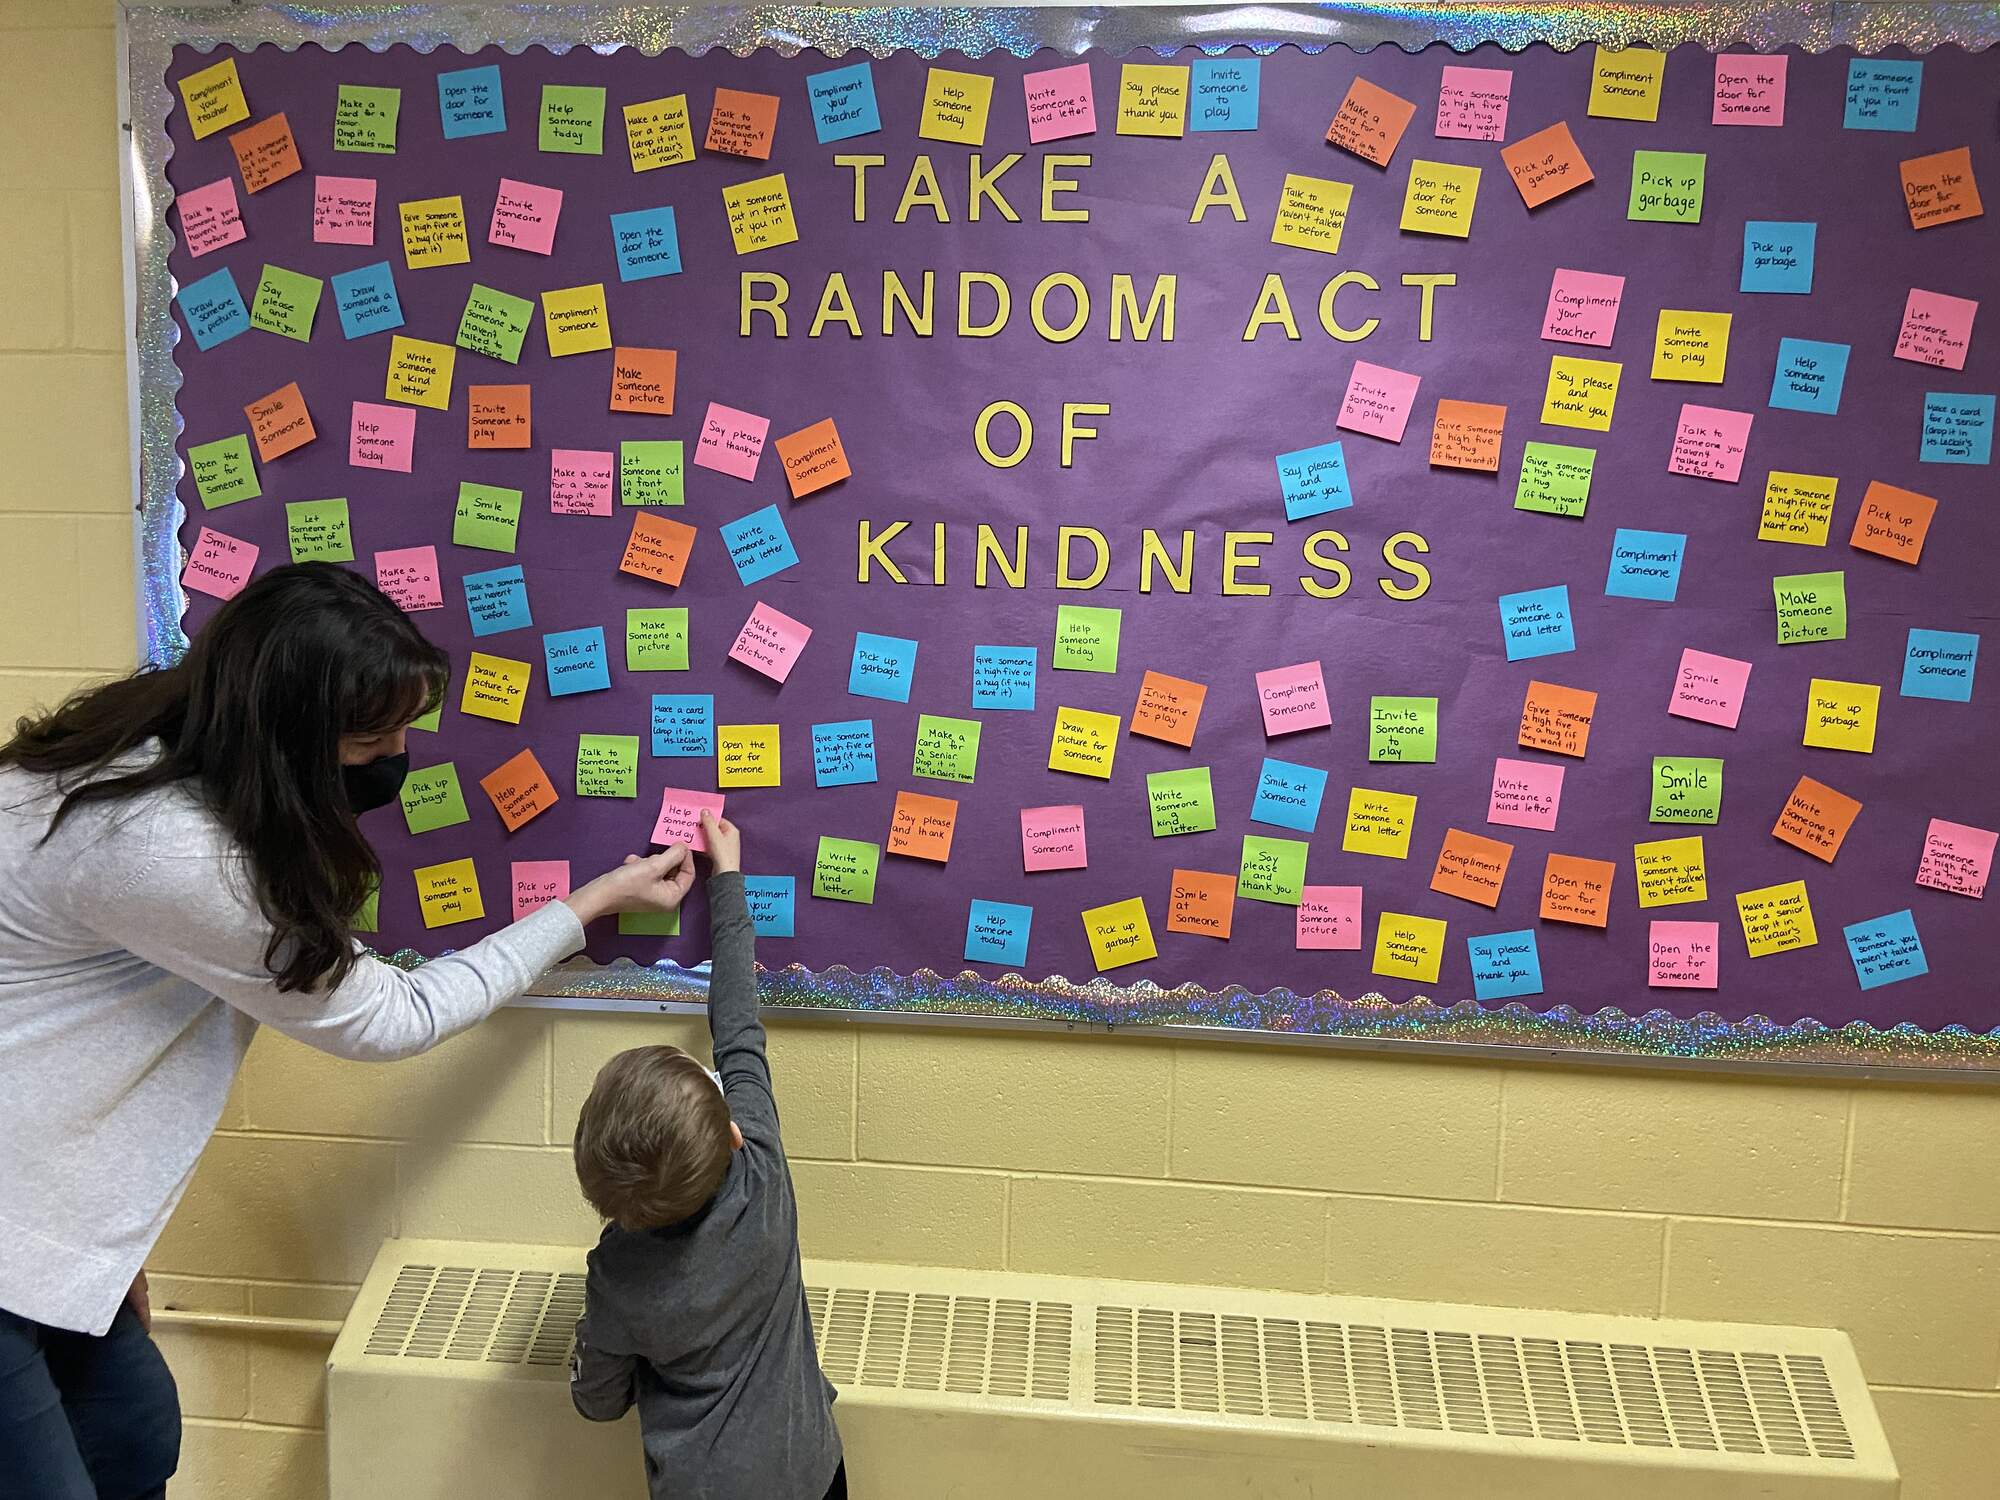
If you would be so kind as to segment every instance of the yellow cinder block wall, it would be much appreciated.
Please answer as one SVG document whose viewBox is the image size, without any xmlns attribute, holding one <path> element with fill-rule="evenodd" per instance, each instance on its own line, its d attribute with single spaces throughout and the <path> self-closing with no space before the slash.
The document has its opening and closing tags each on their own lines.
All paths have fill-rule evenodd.
<svg viewBox="0 0 2000 1500">
<path fill-rule="evenodd" d="M 1043 1034 L 783 1024 L 771 1040 L 809 1254 L 1704 1318 L 1832 1324 L 1852 1331 L 1907 1478 L 1907 1500 L 1958 1500 L 1993 1493 L 2000 1404 L 2000 1092 L 1822 1084 L 1352 1056 L 1322 1050 Z M 342 1065 L 272 1035 L 259 1039 L 215 1140 L 153 1262 L 156 1304 L 337 1319 L 381 1238 L 393 1234 L 588 1242 L 597 1227 L 575 1192 L 564 1144 L 593 1071 L 610 1052 L 649 1039 L 701 1046 L 700 1022 L 512 1011 L 426 1058 L 391 1066 Z M 0 0 L 0 444 L 0 710 L 11 715 L 134 658 L 117 180 L 114 34 L 109 0 Z M 178 1332 L 162 1335 L 189 1414 L 178 1500 L 308 1500 L 322 1494 L 322 1346 L 293 1339 Z"/>
</svg>

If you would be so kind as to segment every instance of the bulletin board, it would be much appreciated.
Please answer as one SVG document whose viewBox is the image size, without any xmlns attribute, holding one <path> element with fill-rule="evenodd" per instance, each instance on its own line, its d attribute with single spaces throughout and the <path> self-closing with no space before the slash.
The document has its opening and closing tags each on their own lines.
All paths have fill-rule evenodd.
<svg viewBox="0 0 2000 1500">
<path fill-rule="evenodd" d="M 446 702 L 413 742 L 403 802 L 365 818 L 384 881 L 356 929 L 404 964 L 460 947 L 721 803 L 743 828 L 767 1003 L 811 1009 L 1736 1061 L 1979 1071 L 2000 1065 L 1994 862 L 2000 699 L 1980 648 L 1994 618 L 1995 279 L 2000 65 L 1961 7 L 1690 7 L 1485 7 L 1186 11 L 719 11 L 391 6 L 348 18 L 278 6 L 129 12 L 142 414 L 142 579 L 152 660 L 165 663 L 244 580 L 287 560 L 334 560 L 375 578 L 452 659 Z M 697 894 L 677 924 L 604 923 L 547 998 L 617 1008 L 699 996 L 707 917 Z"/>
</svg>

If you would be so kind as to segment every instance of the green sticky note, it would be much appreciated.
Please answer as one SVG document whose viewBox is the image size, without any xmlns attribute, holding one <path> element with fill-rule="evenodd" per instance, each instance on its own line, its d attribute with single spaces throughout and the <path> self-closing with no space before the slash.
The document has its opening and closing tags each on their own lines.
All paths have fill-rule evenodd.
<svg viewBox="0 0 2000 1500">
<path fill-rule="evenodd" d="M 523 496 L 520 490 L 462 481 L 455 513 L 452 540 L 457 545 L 512 554 L 516 550 L 518 522 Z"/>
<path fill-rule="evenodd" d="M 1706 171 L 1706 154 L 1641 149 L 1634 152 L 1631 187 L 1628 203 L 1628 220 L 1693 224 L 1701 221 Z"/>
<path fill-rule="evenodd" d="M 299 341 L 309 341 L 313 323 L 323 286 L 321 280 L 266 263 L 263 269 L 251 311 L 251 326 Z"/>
<path fill-rule="evenodd" d="M 914 776 L 971 783 L 975 777 L 981 730 L 981 721 L 921 714 L 918 723 L 912 770 Z"/>
<path fill-rule="evenodd" d="M 867 904 L 873 903 L 881 853 L 879 846 L 871 843 L 823 836 L 819 839 L 811 894 L 817 897 Z"/>
<path fill-rule="evenodd" d="M 193 447 L 187 450 L 187 460 L 204 507 L 210 509 L 259 496 L 261 491 L 247 435 L 238 435 Z"/>
<path fill-rule="evenodd" d="M 667 608 L 627 608 L 626 661 L 628 671 L 683 671 L 689 669 L 688 638 L 688 610 L 684 607 Z"/>
<path fill-rule="evenodd" d="M 1433 763 L 1437 760 L 1437 728 L 1438 700 L 1434 697 L 1379 696 L 1371 698 L 1368 759 L 1372 762 Z"/>
<path fill-rule="evenodd" d="M 395 153 L 400 100 L 400 88 L 342 84 L 338 91 L 334 121 L 333 148 L 337 151 L 388 154 Z"/>
<path fill-rule="evenodd" d="M 354 560 L 351 537 L 348 501 L 343 497 L 322 500 L 289 502 L 285 506 L 290 557 L 296 563 L 311 561 L 350 562 Z"/>
<path fill-rule="evenodd" d="M 681 440 L 629 440 L 620 443 L 619 474 L 621 504 L 628 506 L 678 506 L 684 504 L 683 481 L 683 445 Z"/>
<path fill-rule="evenodd" d="M 1063 605 L 1058 607 L 1052 664 L 1053 668 L 1105 673 L 1116 673 L 1122 617 L 1121 609 Z"/>
<path fill-rule="evenodd" d="M 591 734 L 579 734 L 576 773 L 576 791 L 578 796 L 637 798 L 638 736 Z"/>
<path fill-rule="evenodd" d="M 1583 517 L 1588 500 L 1597 450 L 1585 447 L 1530 441 L 1525 443 L 1514 508 L 1569 517 Z"/>
<path fill-rule="evenodd" d="M 1157 837 L 1214 830 L 1216 826 L 1210 767 L 1194 767 L 1147 774 L 1147 794 L 1153 835 Z"/>
<path fill-rule="evenodd" d="M 374 933 L 379 930 L 379 882 L 371 881 L 369 890 L 351 919 L 350 927 L 353 932 Z"/>
<path fill-rule="evenodd" d="M 1306 841 L 1251 835 L 1243 838 L 1238 894 L 1247 899 L 1297 906 L 1301 903 L 1308 847 Z"/>
<path fill-rule="evenodd" d="M 439 732 L 443 707 L 449 696 L 449 678 L 440 692 L 438 700 L 428 711 L 411 722 L 410 728 L 434 733 Z"/>
<path fill-rule="evenodd" d="M 630 911 L 618 913 L 617 930 L 619 935 L 677 936 L 680 931 L 680 912 L 678 908 L 670 912 Z"/>
<path fill-rule="evenodd" d="M 468 296 L 455 341 L 459 347 L 512 364 L 518 364 L 526 334 L 533 321 L 535 308 L 531 301 L 475 283 Z"/>
<path fill-rule="evenodd" d="M 1715 824 L 1719 819 L 1723 780 L 1723 760 L 1718 758 L 1654 757 L 1649 822 Z"/>
<path fill-rule="evenodd" d="M 402 785 L 400 796 L 409 831 L 414 835 L 469 821 L 454 763 L 447 762 L 410 772 Z"/>
<path fill-rule="evenodd" d="M 1845 640 L 1847 633 L 1847 607 L 1843 571 L 1826 572 L 1773 577 L 1773 586 L 1777 615 L 1778 645 L 1820 641 Z"/>
<path fill-rule="evenodd" d="M 602 87 L 544 84 L 542 91 L 542 105 L 539 127 L 539 149 L 544 152 L 601 155 L 607 91 Z"/>
</svg>

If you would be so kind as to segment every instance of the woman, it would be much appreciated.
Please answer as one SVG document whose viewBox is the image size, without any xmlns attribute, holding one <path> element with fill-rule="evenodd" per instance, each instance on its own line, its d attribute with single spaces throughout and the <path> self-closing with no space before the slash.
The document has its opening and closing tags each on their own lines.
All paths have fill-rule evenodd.
<svg viewBox="0 0 2000 1500">
<path fill-rule="evenodd" d="M 179 1199 L 259 1023 L 332 1054 L 355 1059 L 405 1058 L 443 1042 L 523 993 L 546 968 L 583 946 L 585 922 L 621 910 L 672 911 L 693 882 L 692 860 L 681 847 L 626 863 L 465 950 L 406 973 L 361 952 L 348 927 L 380 872 L 355 816 L 394 799 L 406 772 L 405 729 L 441 697 L 447 661 L 371 583 L 335 565 L 311 564 L 274 569 L 221 608 L 178 664 L 84 691 L 45 717 L 23 720 L 0 752 L 0 1471 L 27 1496 L 106 1500 L 159 1495 L 177 1463 L 180 1423 L 173 1381 L 151 1340 L 142 1264 Z"/>
</svg>

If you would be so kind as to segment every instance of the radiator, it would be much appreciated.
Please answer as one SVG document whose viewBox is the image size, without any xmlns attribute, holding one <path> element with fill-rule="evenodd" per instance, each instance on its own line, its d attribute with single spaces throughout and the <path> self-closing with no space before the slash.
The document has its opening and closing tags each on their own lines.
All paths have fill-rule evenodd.
<svg viewBox="0 0 2000 1500">
<path fill-rule="evenodd" d="M 1457 1500 L 1829 1500 L 1897 1495 L 1898 1475 L 1847 1336 L 1830 1330 L 1653 1320 L 923 1267 L 806 1261 L 807 1293 L 858 1500 Z M 584 1288 L 580 1248 L 392 1239 L 384 1244 L 335 1344 L 328 1371 L 328 1442 L 332 1500 L 645 1499 L 637 1422 L 586 1423 L 569 1406 L 566 1371 Z"/>
</svg>

